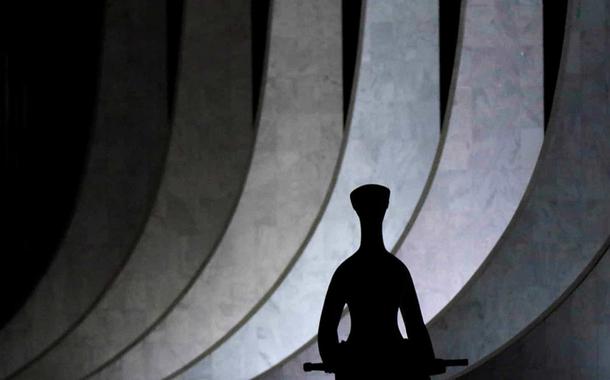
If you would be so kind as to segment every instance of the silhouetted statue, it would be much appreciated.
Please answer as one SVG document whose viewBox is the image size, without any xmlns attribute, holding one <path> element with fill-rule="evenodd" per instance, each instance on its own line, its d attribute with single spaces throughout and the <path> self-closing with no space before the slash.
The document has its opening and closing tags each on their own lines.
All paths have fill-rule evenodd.
<svg viewBox="0 0 610 380">
<path fill-rule="evenodd" d="M 359 249 L 339 266 L 332 277 L 326 296 L 319 325 L 318 338 L 319 351 L 325 367 L 336 373 L 336 379 L 428 379 L 429 368 L 435 359 L 431 341 L 422 317 L 415 289 L 408 269 L 400 260 L 385 249 L 382 233 L 382 223 L 389 201 L 390 191 L 384 186 L 368 184 L 355 189 L 350 196 L 352 204 L 360 220 L 361 230 L 361 243 Z M 339 342 L 337 330 L 343 309 L 347 303 L 351 320 L 351 328 L 347 342 Z M 405 324 L 408 339 L 403 338 L 399 330 L 397 319 L 399 309 Z"/>
</svg>

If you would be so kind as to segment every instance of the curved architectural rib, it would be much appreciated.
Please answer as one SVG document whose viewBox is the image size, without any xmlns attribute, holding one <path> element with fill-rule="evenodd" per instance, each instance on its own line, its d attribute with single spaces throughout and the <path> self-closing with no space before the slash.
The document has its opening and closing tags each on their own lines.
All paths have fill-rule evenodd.
<svg viewBox="0 0 610 380">
<path fill-rule="evenodd" d="M 488 260 L 456 298 L 441 314 L 430 323 L 429 329 L 438 355 L 444 357 L 468 357 L 473 365 L 492 354 L 529 325 L 555 301 L 585 268 L 604 243 L 610 232 L 610 199 L 607 190 L 610 186 L 610 157 L 607 153 L 610 148 L 610 129 L 608 125 L 610 79 L 608 73 L 609 32 L 608 27 L 608 3 L 592 0 L 574 0 L 570 6 L 562 66 L 549 126 L 545 140 L 542 154 L 526 195 L 512 223 Z"/>
<path fill-rule="evenodd" d="M 525 379 L 557 378 L 580 379 L 610 379 L 610 366 L 607 360 L 610 349 L 610 319 L 608 315 L 610 308 L 610 257 L 608 253 L 609 240 L 579 277 L 561 297 L 559 301 L 543 314 L 539 321 L 528 327 L 522 336 L 510 343 L 510 345 L 481 365 L 460 378 L 469 380 L 506 378 Z"/>
<path fill-rule="evenodd" d="M 187 1 L 185 30 L 183 34 L 182 53 L 173 131 L 164 174 L 154 208 L 141 237 L 124 268 L 102 298 L 76 328 L 51 351 L 27 367 L 16 379 L 73 379 L 81 377 L 94 370 L 132 342 L 166 310 L 183 290 L 213 249 L 232 215 L 245 179 L 253 145 L 253 136 L 251 107 L 250 40 L 248 1 L 238 0 L 233 2 Z M 130 9 L 142 13 L 141 3 L 118 2 L 107 16 L 112 21 Z M 141 44 L 150 37 L 146 34 L 135 39 L 141 55 Z M 163 20 L 165 7 L 163 2 L 156 11 Z M 132 150 L 139 144 L 134 141 L 128 148 Z M 100 257 L 91 260 L 98 265 Z M 158 24 L 154 21 L 150 27 L 157 28 Z M 149 66 L 151 61 L 146 59 L 145 65 Z"/>
<path fill-rule="evenodd" d="M 165 93 L 165 45 L 163 3 L 152 2 L 148 13 L 139 16 L 137 29 L 133 19 L 125 18 L 126 7 L 121 3 L 106 7 L 96 111 L 90 151 L 73 218 L 52 263 L 23 307 L 0 332 L 0 378 L 4 378 L 52 348 L 82 317 L 114 278 L 141 233 L 155 196 L 169 138 Z M 145 39 L 151 43 L 142 47 L 140 42 Z"/>
<path fill-rule="evenodd" d="M 384 225 L 384 234 L 387 246 L 393 246 L 409 220 L 420 197 L 431 167 L 439 136 L 438 19 L 438 10 L 435 3 L 425 0 L 375 1 L 367 2 L 364 10 L 359 75 L 356 85 L 349 136 L 336 185 L 324 214 L 302 255 L 280 285 L 262 307 L 224 343 L 177 377 L 187 379 L 212 378 L 225 379 L 252 378 L 280 361 L 300 347 L 316 333 L 318 318 L 326 289 L 334 269 L 357 248 L 358 232 L 357 218 L 350 205 L 349 192 L 363 183 L 382 183 L 391 189 L 390 205 Z"/>
<path fill-rule="evenodd" d="M 121 357 L 93 377 L 104 378 L 153 379 L 169 375 L 221 338 L 242 319 L 265 293 L 289 263 L 314 223 L 325 198 L 337 160 L 342 135 L 340 22 L 338 9 L 325 7 L 329 1 L 278 1 L 272 6 L 268 64 L 257 141 L 249 175 L 236 212 L 214 256 L 184 296 L 164 319 L 145 337 Z"/>
<path fill-rule="evenodd" d="M 460 58 L 454 78 L 453 101 L 438 165 L 422 207 L 396 253 L 407 265 L 413 277 L 425 321 L 429 320 L 458 292 L 489 253 L 509 223 L 522 197 L 538 156 L 543 137 L 542 34 L 541 26 L 542 6 L 539 1 L 525 6 L 519 1 L 498 0 L 494 2 L 465 1 L 461 23 L 462 35 L 458 54 Z M 265 374 L 264 378 L 301 377 L 301 364 L 306 361 L 320 361 L 315 340 L 283 365 Z M 348 336 L 349 324 L 340 324 L 340 335 Z"/>
<path fill-rule="evenodd" d="M 413 226 L 396 254 L 409 268 L 417 290 L 424 320 L 428 321 L 442 309 L 459 291 L 482 263 L 507 227 L 519 204 L 531 177 L 543 140 L 543 112 L 542 1 L 498 0 L 481 2 L 474 0 L 464 0 L 463 36 L 450 120 L 440 162 L 425 202 Z"/>
</svg>

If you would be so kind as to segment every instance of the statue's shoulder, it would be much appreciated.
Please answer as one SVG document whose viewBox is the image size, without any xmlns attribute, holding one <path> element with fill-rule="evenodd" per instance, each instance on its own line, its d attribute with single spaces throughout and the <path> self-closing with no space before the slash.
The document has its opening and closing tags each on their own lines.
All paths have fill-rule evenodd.
<svg viewBox="0 0 610 380">
<path fill-rule="evenodd" d="M 353 270 L 356 264 L 355 262 L 354 255 L 352 255 L 345 259 L 337 268 L 335 272 L 336 273 L 341 272 L 343 273 L 348 271 Z"/>
<path fill-rule="evenodd" d="M 392 254 L 388 254 L 387 259 L 388 263 L 399 272 L 404 275 L 405 274 L 410 274 L 408 269 L 404 262 L 394 255 Z"/>
<path fill-rule="evenodd" d="M 363 263 L 361 258 L 354 254 L 347 258 L 339 265 L 335 271 L 334 276 L 336 278 L 351 278 L 358 274 L 362 269 Z"/>
</svg>

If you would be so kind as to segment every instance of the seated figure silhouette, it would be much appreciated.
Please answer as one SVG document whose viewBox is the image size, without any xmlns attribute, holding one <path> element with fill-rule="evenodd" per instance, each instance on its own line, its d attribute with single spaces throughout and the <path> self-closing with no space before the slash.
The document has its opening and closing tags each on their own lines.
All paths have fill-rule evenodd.
<svg viewBox="0 0 610 380">
<path fill-rule="evenodd" d="M 361 243 L 359 249 L 339 266 L 332 277 L 326 296 L 319 325 L 318 338 L 319 351 L 324 365 L 335 373 L 337 379 L 429 379 L 427 368 L 434 359 L 433 347 L 421 313 L 415 289 L 408 269 L 400 260 L 385 249 L 382 233 L 382 223 L 389 201 L 390 190 L 380 185 L 368 184 L 355 189 L 350 196 L 352 204 L 360 220 L 361 232 Z M 347 342 L 339 342 L 337 329 L 344 307 L 347 303 L 351 320 L 351 328 Z M 408 339 L 403 338 L 399 330 L 397 319 L 399 310 L 405 323 Z"/>
</svg>

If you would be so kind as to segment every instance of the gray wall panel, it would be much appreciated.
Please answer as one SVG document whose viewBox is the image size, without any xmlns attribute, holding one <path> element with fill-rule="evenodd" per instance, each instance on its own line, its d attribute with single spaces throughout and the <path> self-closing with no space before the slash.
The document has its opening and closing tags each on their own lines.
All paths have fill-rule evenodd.
<svg viewBox="0 0 610 380">
<path fill-rule="evenodd" d="M 73 218 L 52 263 L 24 306 L 0 332 L 0 378 L 3 378 L 24 365 L 50 347 L 68 331 L 91 306 L 114 277 L 140 235 L 155 196 L 169 138 L 166 103 L 165 52 L 166 47 L 164 2 L 150 2 L 147 13 L 141 14 L 130 7 L 134 4 L 107 0 L 95 120 L 90 151 Z"/>
<path fill-rule="evenodd" d="M 423 205 L 396 254 L 408 267 L 414 280 L 425 321 L 429 320 L 458 292 L 489 253 L 510 221 L 524 193 L 540 151 L 543 135 L 542 38 L 542 4 L 538 1 L 525 4 L 519 1 L 471 1 L 465 1 L 461 24 L 462 34 L 458 54 L 460 61 L 457 67 L 451 111 L 440 159 Z M 315 341 L 289 361 L 267 373 L 263 378 L 302 377 L 312 375 L 302 373 L 301 366 L 304 361 L 320 361 Z M 349 322 L 340 325 L 340 336 L 345 337 L 349 334 Z"/>
<path fill-rule="evenodd" d="M 243 193 L 231 222 L 211 260 L 184 296 L 152 331 L 115 362 L 97 374 L 95 378 L 151 379 L 160 378 L 176 370 L 216 342 L 245 317 L 288 265 L 317 219 L 329 187 L 337 161 L 342 133 L 341 44 L 339 2 L 335 0 L 300 2 L 282 0 L 275 3 L 272 8 L 267 72 L 257 139 L 251 166 Z"/>
<path fill-rule="evenodd" d="M 412 275 L 425 322 L 430 320 L 456 295 L 488 255 L 508 225 L 517 208 L 531 177 L 543 141 L 543 104 L 542 1 L 500 0 L 489 1 L 465 0 L 462 40 L 457 78 L 446 139 L 438 168 L 424 204 L 414 224 L 396 255 L 405 262 Z"/>
<path fill-rule="evenodd" d="M 589 268 L 576 288 L 569 291 L 565 298 L 554 310 L 527 333 L 481 366 L 459 378 L 468 380 L 487 379 L 554 379 L 604 380 L 610 378 L 610 300 L 610 256 L 607 250 L 600 253 L 600 260 L 593 268 Z"/>
<path fill-rule="evenodd" d="M 245 179 L 254 141 L 251 104 L 251 46 L 249 1 L 236 0 L 219 3 L 214 1 L 186 1 L 185 17 L 173 132 L 164 174 L 154 208 L 143 233 L 128 262 L 102 299 L 78 326 L 47 355 L 32 365 L 17 378 L 30 379 L 73 379 L 81 377 L 94 370 L 132 342 L 165 311 L 184 289 L 211 252 L 227 225 L 233 212 Z M 144 17 L 154 5 L 131 1 L 110 9 L 107 16 L 111 21 L 126 11 L 132 18 Z M 145 34 L 134 40 L 139 51 L 150 36 Z M 162 56 L 155 60 L 149 59 L 142 63 L 151 67 L 166 59 Z M 164 18 L 165 2 L 157 4 L 160 19 Z M 127 149 L 133 152 L 140 142 L 134 140 Z M 89 265 L 100 266 L 100 258 L 96 257 Z M 157 106 L 147 105 L 148 113 Z M 122 195 L 130 193 L 124 188 Z M 157 27 L 159 20 L 151 25 Z"/>
<path fill-rule="evenodd" d="M 322 218 L 301 256 L 283 281 L 262 307 L 229 339 L 178 377 L 186 379 L 233 379 L 254 377 L 280 361 L 304 344 L 316 333 L 318 318 L 327 285 L 334 270 L 343 260 L 358 248 L 358 221 L 350 205 L 349 194 L 356 186 L 371 182 L 386 184 L 391 190 L 390 204 L 384 226 L 387 247 L 393 247 L 411 216 L 428 176 L 436 149 L 439 135 L 438 21 L 437 4 L 428 0 L 414 1 L 374 1 L 367 2 L 364 12 L 362 49 L 351 119 L 343 160 L 331 198 Z"/>
<path fill-rule="evenodd" d="M 608 1 L 590 0 L 576 0 L 571 3 L 562 65 L 554 108 L 541 156 L 529 189 L 513 222 L 493 252 L 491 258 L 451 304 L 429 326 L 438 354 L 445 357 L 468 357 L 473 364 L 493 353 L 530 324 L 558 298 L 583 270 L 602 246 L 610 232 L 610 199 L 607 191 L 610 186 L 610 157 L 607 153 L 610 147 L 608 120 L 609 79 L 608 74 Z"/>
</svg>

